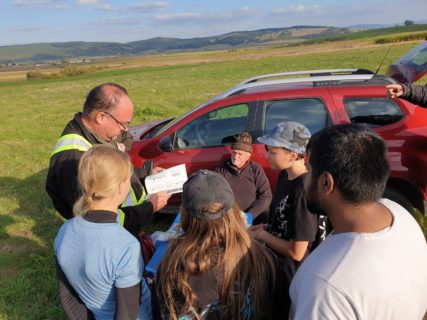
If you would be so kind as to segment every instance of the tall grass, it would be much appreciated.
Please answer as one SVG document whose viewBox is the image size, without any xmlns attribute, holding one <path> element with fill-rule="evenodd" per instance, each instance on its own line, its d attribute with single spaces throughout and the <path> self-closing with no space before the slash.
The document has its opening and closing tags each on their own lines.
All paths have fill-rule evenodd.
<svg viewBox="0 0 427 320">
<path fill-rule="evenodd" d="M 390 36 L 382 38 L 376 39 L 375 42 L 377 44 L 381 44 L 392 43 L 408 41 L 425 40 L 427 40 L 427 32 L 418 32 L 414 33 L 411 33 L 399 35 Z"/>
<path fill-rule="evenodd" d="M 68 66 L 58 71 L 60 72 L 55 72 L 51 73 L 43 72 L 39 69 L 31 70 L 26 73 L 26 80 L 40 80 L 53 79 L 67 77 L 73 77 L 81 75 L 88 73 L 95 72 L 106 68 L 102 66 L 81 67 L 73 66 Z"/>
<path fill-rule="evenodd" d="M 2 157 L 0 164 L 0 319 L 60 319 L 64 317 L 57 297 L 52 242 L 63 220 L 55 212 L 44 190 L 44 184 L 51 150 L 66 124 L 82 107 L 85 96 L 92 87 L 104 82 L 116 82 L 126 87 L 135 105 L 135 124 L 154 119 L 179 115 L 191 109 L 221 91 L 247 78 L 260 74 L 285 71 L 327 68 L 359 67 L 375 70 L 387 49 L 384 45 L 371 48 L 322 53 L 308 52 L 298 55 L 278 57 L 265 57 L 254 60 L 239 55 L 232 61 L 192 64 L 171 66 L 137 68 L 124 70 L 104 71 L 80 75 L 70 78 L 63 78 L 34 81 L 8 82 L 0 83 L 0 108 L 2 112 L 0 119 L 0 153 Z M 398 45 L 393 48 L 385 62 L 385 66 L 394 61 L 414 45 Z"/>
</svg>

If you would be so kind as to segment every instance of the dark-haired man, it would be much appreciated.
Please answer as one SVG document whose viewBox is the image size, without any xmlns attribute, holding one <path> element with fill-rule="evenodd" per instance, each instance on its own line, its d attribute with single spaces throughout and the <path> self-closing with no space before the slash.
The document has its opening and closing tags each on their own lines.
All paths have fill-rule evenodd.
<svg viewBox="0 0 427 320">
<path fill-rule="evenodd" d="M 315 134 L 309 142 L 307 166 L 309 170 L 305 184 L 308 207 L 315 212 L 326 213 L 334 229 L 333 233 L 309 256 L 296 273 L 290 288 L 293 319 L 422 319 L 427 307 L 427 248 L 425 239 L 418 225 L 409 212 L 396 203 L 386 199 L 381 199 L 389 174 L 385 143 L 376 133 L 364 127 L 355 125 L 342 125 L 327 128 Z"/>
<path fill-rule="evenodd" d="M 73 206 L 79 195 L 77 176 L 78 164 L 82 154 L 94 144 L 105 144 L 114 146 L 124 151 L 126 147 L 117 139 L 127 133 L 133 114 L 133 105 L 125 88 L 115 83 L 106 83 L 93 88 L 87 96 L 82 112 L 75 114 L 74 118 L 68 123 L 56 144 L 51 156 L 46 185 L 47 192 L 52 199 L 55 208 L 65 219 L 73 218 Z M 141 226 L 149 221 L 153 213 L 163 208 L 166 204 L 169 197 L 166 193 L 154 194 L 148 201 L 144 201 L 145 193 L 138 177 L 136 173 L 132 177 L 132 190 L 120 209 L 120 223 L 129 231 L 136 236 Z"/>
</svg>

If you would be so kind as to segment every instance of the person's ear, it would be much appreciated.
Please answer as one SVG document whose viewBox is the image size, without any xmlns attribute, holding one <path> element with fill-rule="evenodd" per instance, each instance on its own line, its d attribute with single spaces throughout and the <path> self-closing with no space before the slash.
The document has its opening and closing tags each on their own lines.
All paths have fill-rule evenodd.
<svg viewBox="0 0 427 320">
<path fill-rule="evenodd" d="M 105 113 L 101 112 L 96 112 L 94 116 L 94 120 L 98 125 L 102 125 L 104 120 L 105 120 Z"/>
<path fill-rule="evenodd" d="M 294 152 L 291 152 L 291 160 L 294 161 L 298 160 L 298 153 Z"/>
<path fill-rule="evenodd" d="M 334 179 L 332 175 L 328 172 L 323 172 L 320 177 L 319 180 L 319 186 L 324 194 L 329 194 L 333 192 L 334 188 Z"/>
<path fill-rule="evenodd" d="M 126 188 L 126 186 L 127 182 L 125 181 L 121 182 L 118 185 L 118 194 L 120 195 L 124 195 L 122 194 L 127 193 Z"/>
</svg>

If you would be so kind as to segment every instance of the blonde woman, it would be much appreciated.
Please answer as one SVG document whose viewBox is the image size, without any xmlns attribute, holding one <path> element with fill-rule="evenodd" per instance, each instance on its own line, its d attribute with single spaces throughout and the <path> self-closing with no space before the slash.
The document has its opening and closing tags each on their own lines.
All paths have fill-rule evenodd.
<svg viewBox="0 0 427 320">
<path fill-rule="evenodd" d="M 82 195 L 75 204 L 73 209 L 75 217 L 64 223 L 55 239 L 54 246 L 56 256 L 61 299 L 65 312 L 70 319 L 83 319 L 87 318 L 106 319 L 151 319 L 150 293 L 142 277 L 144 267 L 141 255 L 139 241 L 117 223 L 117 209 L 129 192 L 132 167 L 127 154 L 108 146 L 100 145 L 90 148 L 82 157 L 79 164 L 78 179 Z M 78 301 L 72 298 L 77 295 Z"/>
<path fill-rule="evenodd" d="M 222 175 L 206 170 L 200 170 L 191 176 L 184 185 L 181 224 L 184 234 L 171 242 L 168 250 L 159 267 L 152 295 L 153 318 L 160 319 L 283 319 L 281 297 L 286 294 L 280 290 L 287 287 L 281 276 L 282 272 L 276 272 L 278 264 L 273 254 L 261 248 L 248 234 L 244 218 L 235 202 L 231 187 Z"/>
</svg>

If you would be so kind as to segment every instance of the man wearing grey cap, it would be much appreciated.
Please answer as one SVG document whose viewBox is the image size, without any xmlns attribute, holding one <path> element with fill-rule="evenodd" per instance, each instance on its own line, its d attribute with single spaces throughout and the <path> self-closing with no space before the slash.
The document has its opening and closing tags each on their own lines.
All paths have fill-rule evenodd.
<svg viewBox="0 0 427 320">
<path fill-rule="evenodd" d="M 265 243 L 269 247 L 279 254 L 283 258 L 286 275 L 290 281 L 300 264 L 313 247 L 318 235 L 319 217 L 307 209 L 306 196 L 304 191 L 303 180 L 307 172 L 304 160 L 306 147 L 311 136 L 310 131 L 302 124 L 295 122 L 282 122 L 275 127 L 271 134 L 258 138 L 261 143 L 265 144 L 267 152 L 267 157 L 272 168 L 281 170 L 278 181 L 275 194 L 271 203 L 268 224 L 251 227 L 254 238 Z"/>
<path fill-rule="evenodd" d="M 272 199 L 272 195 L 270 185 L 266 175 L 262 167 L 257 163 L 250 160 L 253 151 L 252 144 L 252 136 L 247 132 L 243 132 L 238 134 L 234 142 L 231 146 L 231 157 L 224 162 L 222 166 L 217 168 L 216 172 L 221 173 L 231 186 L 237 203 L 244 212 L 252 214 L 254 219 L 252 224 L 255 225 L 262 223 L 266 223 L 270 204 Z"/>
</svg>

